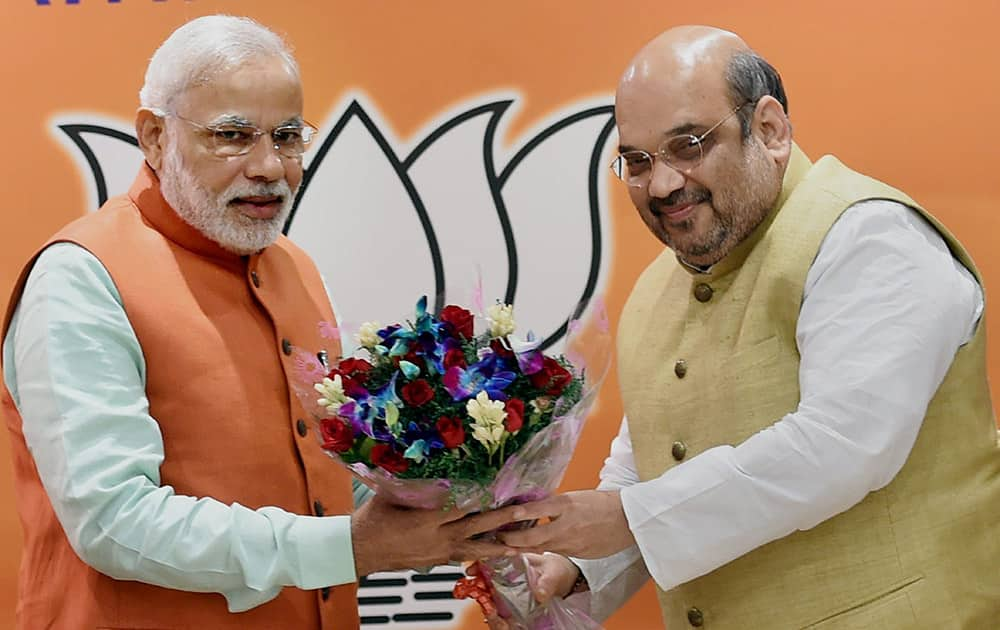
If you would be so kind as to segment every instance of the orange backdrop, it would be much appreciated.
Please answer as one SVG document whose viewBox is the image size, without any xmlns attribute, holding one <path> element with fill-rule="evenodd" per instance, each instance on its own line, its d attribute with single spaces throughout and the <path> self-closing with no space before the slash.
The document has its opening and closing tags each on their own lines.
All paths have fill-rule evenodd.
<svg viewBox="0 0 1000 630">
<path fill-rule="evenodd" d="M 4 0 L 0 9 L 0 85 L 4 88 L 0 164 L 7 207 L 0 233 L 0 306 L 26 256 L 59 226 L 87 211 L 86 181 L 67 150 L 48 132 L 48 119 L 56 112 L 86 111 L 125 121 L 132 119 L 145 65 L 156 45 L 181 23 L 195 16 L 219 12 L 247 14 L 289 37 L 300 60 L 306 92 L 306 118 L 322 121 L 347 90 L 362 90 L 375 102 L 400 139 L 406 139 L 443 111 L 480 93 L 514 87 L 524 98 L 501 144 L 567 103 L 587 98 L 610 104 L 617 77 L 636 49 L 664 28 L 680 23 L 705 23 L 735 30 L 779 69 L 785 79 L 797 142 L 812 156 L 833 152 L 853 167 L 906 190 L 945 222 L 973 253 L 984 275 L 988 294 L 1000 286 L 1000 257 L 994 240 L 1000 220 L 1000 179 L 995 173 L 1000 135 L 1000 88 L 996 78 L 1000 5 L 996 0 L 958 0 L 948 3 L 913 0 L 806 2 L 799 0 L 700 3 L 588 0 L 511 0 L 489 3 L 452 0 L 344 2 L 337 0 L 83 0 L 39 6 L 40 0 Z M 612 189 L 611 268 L 604 288 L 613 325 L 633 279 L 660 248 L 636 218 L 623 190 Z M 597 414 L 588 425 L 564 486 L 570 488 L 592 487 L 621 413 L 614 377 L 606 383 Z M 0 629 L 11 624 L 20 539 L 8 464 L 0 465 Z M 657 627 L 656 601 L 649 587 L 608 623 L 610 629 Z M 996 374 L 1000 351 L 995 333 L 990 348 L 991 367 Z M 0 431 L 0 458 L 6 458 L 8 435 Z M 481 627 L 470 617 L 465 626 Z"/>
</svg>

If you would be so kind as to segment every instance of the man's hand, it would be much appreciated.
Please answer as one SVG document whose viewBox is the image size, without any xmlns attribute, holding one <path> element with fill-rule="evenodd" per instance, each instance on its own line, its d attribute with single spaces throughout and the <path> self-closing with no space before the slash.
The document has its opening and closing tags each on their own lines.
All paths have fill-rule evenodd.
<svg viewBox="0 0 1000 630">
<path fill-rule="evenodd" d="M 351 527 L 357 576 L 364 576 L 374 572 L 443 564 L 453 561 L 464 561 L 513 554 L 513 550 L 498 543 L 469 540 L 472 536 L 493 530 L 509 520 L 506 515 L 489 512 L 470 518 L 463 518 L 472 510 L 410 509 L 390 504 L 376 494 L 352 514 Z"/>
<path fill-rule="evenodd" d="M 580 558 L 598 558 L 610 555 L 635 544 L 624 513 L 618 491 L 588 490 L 567 493 L 539 501 L 505 508 L 487 514 L 495 517 L 506 516 L 509 521 L 529 521 L 548 518 L 550 522 L 524 530 L 503 532 L 497 536 L 501 542 L 520 551 L 541 553 L 547 551 Z"/>
<path fill-rule="evenodd" d="M 552 553 L 541 554 L 527 553 L 522 555 L 526 563 L 533 597 L 540 603 L 545 603 L 553 597 L 567 597 L 571 592 L 579 574 L 579 568 L 564 556 Z M 485 615 L 484 620 L 491 630 L 509 630 L 509 623 L 494 613 Z M 471 575 L 478 574 L 479 565 L 473 564 L 467 569 L 467 573 Z"/>
</svg>

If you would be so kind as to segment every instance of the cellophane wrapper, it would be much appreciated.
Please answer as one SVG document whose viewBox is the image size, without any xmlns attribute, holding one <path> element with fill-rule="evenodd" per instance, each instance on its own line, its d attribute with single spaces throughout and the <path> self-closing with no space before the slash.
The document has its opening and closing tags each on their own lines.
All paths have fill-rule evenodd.
<svg viewBox="0 0 1000 630">
<path fill-rule="evenodd" d="M 510 454 L 492 482 L 485 485 L 463 480 L 399 478 L 381 468 L 370 468 L 364 463 L 346 463 L 334 453 L 327 452 L 336 461 L 350 469 L 354 476 L 378 494 L 399 506 L 423 509 L 466 509 L 472 506 L 481 511 L 543 499 L 555 492 L 562 480 L 589 413 L 594 405 L 610 363 L 611 343 L 606 314 L 602 303 L 596 300 L 586 324 L 579 320 L 569 321 L 562 353 L 572 364 L 574 373 L 583 378 L 584 386 L 579 400 L 571 406 L 558 399 L 551 423 L 536 433 L 514 453 Z M 479 560 L 481 573 L 489 585 L 499 613 L 514 630 L 560 630 L 601 629 L 601 625 L 591 619 L 583 608 L 556 597 L 543 605 L 537 604 L 529 589 L 534 580 L 522 555 Z M 315 396 L 310 388 L 299 393 L 304 403 Z"/>
</svg>

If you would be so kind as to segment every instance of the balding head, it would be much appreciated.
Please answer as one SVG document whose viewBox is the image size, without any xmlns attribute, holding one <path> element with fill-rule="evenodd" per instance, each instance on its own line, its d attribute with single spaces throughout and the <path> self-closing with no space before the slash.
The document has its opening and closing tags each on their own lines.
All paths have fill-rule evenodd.
<svg viewBox="0 0 1000 630">
<path fill-rule="evenodd" d="M 784 94 L 778 74 L 739 37 L 728 31 L 705 26 L 684 26 L 670 29 L 642 47 L 623 74 L 617 90 L 615 108 L 621 150 L 627 157 L 633 201 L 650 230 L 689 263 L 704 265 L 719 261 L 761 222 L 777 197 L 791 147 L 791 131 L 786 115 Z M 656 160 L 642 159 L 641 155 L 658 156 Z"/>
<path fill-rule="evenodd" d="M 619 92 L 626 91 L 636 83 L 669 79 L 681 88 L 697 82 L 703 82 L 712 77 L 719 79 L 724 77 L 727 63 L 738 52 L 751 52 L 745 42 L 733 33 L 708 26 L 682 26 L 668 30 L 644 46 L 636 55 L 623 75 L 619 87 Z"/>
<path fill-rule="evenodd" d="M 745 102 L 755 102 L 765 95 L 771 95 L 780 103 L 786 114 L 788 110 L 787 99 L 779 74 L 770 64 L 756 53 L 737 35 L 729 31 L 707 26 L 689 26 L 672 28 L 648 43 L 635 56 L 621 77 L 616 102 L 628 99 L 632 90 L 650 87 L 650 83 L 660 82 L 662 91 L 703 93 L 708 90 L 726 90 L 733 108 Z M 744 137 L 749 135 L 752 111 L 748 109 L 738 112 Z"/>
</svg>

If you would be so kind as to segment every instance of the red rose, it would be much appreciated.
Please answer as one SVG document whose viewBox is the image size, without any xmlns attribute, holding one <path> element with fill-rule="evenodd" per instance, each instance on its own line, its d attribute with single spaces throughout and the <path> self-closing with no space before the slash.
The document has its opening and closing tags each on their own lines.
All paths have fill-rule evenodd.
<svg viewBox="0 0 1000 630">
<path fill-rule="evenodd" d="M 362 385 L 366 383 L 370 371 L 373 367 L 367 360 L 350 357 L 340 361 L 338 368 L 341 374 L 349 376 Z"/>
<path fill-rule="evenodd" d="M 495 354 L 505 359 L 511 359 L 514 357 L 514 353 L 503 345 L 499 339 L 494 339 L 490 341 L 490 347 Z"/>
<path fill-rule="evenodd" d="M 504 422 L 506 430 L 511 433 L 515 433 L 521 429 L 524 423 L 524 402 L 516 398 L 510 398 L 505 405 L 507 416 Z"/>
<path fill-rule="evenodd" d="M 546 395 L 557 396 L 561 394 L 563 390 L 572 378 L 572 374 L 554 359 L 544 356 L 542 368 L 537 372 L 528 376 L 533 386 L 543 390 Z"/>
<path fill-rule="evenodd" d="M 354 433 L 352 428 L 345 422 L 337 418 L 325 418 L 320 423 L 320 428 L 322 439 L 322 448 L 340 453 L 347 451 L 354 445 Z"/>
<path fill-rule="evenodd" d="M 362 398 L 368 395 L 367 391 L 360 382 L 344 373 L 340 369 L 336 368 L 330 371 L 327 375 L 329 379 L 334 380 L 335 376 L 340 376 L 342 386 L 346 395 L 351 398 Z"/>
<path fill-rule="evenodd" d="M 453 348 L 446 352 L 442 360 L 445 370 L 455 367 L 466 368 L 467 364 L 466 358 L 464 353 L 461 349 Z"/>
<path fill-rule="evenodd" d="M 435 392 L 429 383 L 423 379 L 416 379 L 402 386 L 401 391 L 401 396 L 406 403 L 412 406 L 420 406 L 425 404 L 434 398 Z"/>
<path fill-rule="evenodd" d="M 440 315 L 440 320 L 451 324 L 454 328 L 456 333 L 467 339 L 472 340 L 474 333 L 474 317 L 471 312 L 463 308 L 453 305 L 447 305 L 443 309 Z"/>
<path fill-rule="evenodd" d="M 448 448 L 454 448 L 465 442 L 465 434 L 464 427 L 461 420 L 456 418 L 441 416 L 436 423 L 436 427 L 441 436 L 445 446 Z"/>
<path fill-rule="evenodd" d="M 388 444 L 382 443 L 377 443 L 371 448 L 370 457 L 373 464 L 391 473 L 401 473 L 406 471 L 408 467 L 408 462 Z"/>
</svg>

